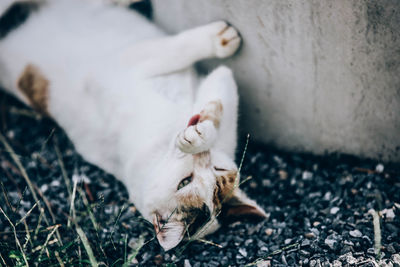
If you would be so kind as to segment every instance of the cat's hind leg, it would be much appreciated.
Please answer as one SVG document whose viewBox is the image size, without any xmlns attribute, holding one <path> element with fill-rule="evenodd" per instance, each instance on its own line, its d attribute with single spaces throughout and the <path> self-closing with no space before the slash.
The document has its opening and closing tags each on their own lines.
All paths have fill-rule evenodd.
<svg viewBox="0 0 400 267">
<path fill-rule="evenodd" d="M 124 52 L 121 58 L 127 64 L 134 66 L 136 71 L 145 76 L 152 76 L 166 74 L 187 68 L 197 61 L 209 58 L 223 58 L 228 57 L 234 54 L 240 46 L 241 40 L 237 30 L 223 21 L 218 21 L 207 25 L 184 31 L 174 36 L 165 37 L 142 42 L 133 46 L 129 50 Z"/>
</svg>

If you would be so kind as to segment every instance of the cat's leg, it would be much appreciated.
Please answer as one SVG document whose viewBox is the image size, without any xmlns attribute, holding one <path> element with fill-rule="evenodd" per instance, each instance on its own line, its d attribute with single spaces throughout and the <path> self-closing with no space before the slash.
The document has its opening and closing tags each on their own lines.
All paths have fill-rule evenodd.
<svg viewBox="0 0 400 267">
<path fill-rule="evenodd" d="M 142 42 L 124 52 L 121 59 L 127 64 L 135 66 L 135 70 L 144 75 L 154 76 L 173 72 L 187 68 L 197 61 L 208 58 L 224 58 L 233 55 L 239 47 L 241 40 L 236 30 L 223 21 L 219 21 L 203 26 L 188 30 L 176 35 Z"/>
<path fill-rule="evenodd" d="M 237 129 L 238 96 L 236 84 L 233 77 L 232 72 L 228 67 L 221 66 L 208 75 L 199 87 L 196 98 L 192 117 L 189 120 L 188 127 L 178 134 L 176 144 L 179 149 L 184 152 L 193 154 L 208 150 L 211 148 L 224 152 L 233 159 L 236 147 Z"/>
</svg>

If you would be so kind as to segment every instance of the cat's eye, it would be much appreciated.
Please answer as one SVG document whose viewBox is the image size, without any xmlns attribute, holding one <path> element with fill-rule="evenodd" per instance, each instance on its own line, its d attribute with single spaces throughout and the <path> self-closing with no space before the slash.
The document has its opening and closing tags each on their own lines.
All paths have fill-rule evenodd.
<svg viewBox="0 0 400 267">
<path fill-rule="evenodd" d="M 226 169 L 222 168 L 221 168 L 214 166 L 214 170 L 219 171 L 228 171 Z"/>
<path fill-rule="evenodd" d="M 187 177 L 183 179 L 182 179 L 178 185 L 177 190 L 179 190 L 186 186 L 190 183 L 192 182 L 192 177 L 191 175 Z"/>
</svg>

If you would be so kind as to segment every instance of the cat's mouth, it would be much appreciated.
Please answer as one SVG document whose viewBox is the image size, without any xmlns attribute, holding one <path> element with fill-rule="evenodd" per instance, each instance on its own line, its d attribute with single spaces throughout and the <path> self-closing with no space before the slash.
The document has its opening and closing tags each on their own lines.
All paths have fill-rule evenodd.
<svg viewBox="0 0 400 267">
<path fill-rule="evenodd" d="M 211 219 L 211 212 L 207 205 L 203 204 L 204 205 L 200 208 L 196 208 L 188 212 L 187 213 L 187 220 L 186 218 L 185 223 L 187 226 L 187 233 L 189 237 L 198 234 L 198 232 L 202 231 L 202 228 L 206 226 L 207 224 Z"/>
<path fill-rule="evenodd" d="M 161 246 L 166 250 L 168 250 L 176 246 L 184 239 L 189 239 L 194 236 L 202 235 L 208 229 L 204 229 L 208 224 L 211 219 L 211 212 L 207 205 L 203 204 L 201 208 L 195 207 L 178 207 L 172 214 L 163 217 L 158 211 L 154 212 L 153 223 L 157 238 Z"/>
</svg>

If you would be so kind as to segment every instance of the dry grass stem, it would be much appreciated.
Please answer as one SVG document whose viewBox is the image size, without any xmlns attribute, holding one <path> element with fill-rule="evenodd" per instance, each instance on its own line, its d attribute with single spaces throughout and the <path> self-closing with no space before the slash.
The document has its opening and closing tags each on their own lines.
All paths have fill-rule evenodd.
<svg viewBox="0 0 400 267">
<path fill-rule="evenodd" d="M 99 228 L 97 223 L 95 219 L 95 217 L 90 207 L 90 205 L 87 198 L 86 197 L 85 193 L 79 188 L 78 187 L 78 191 L 87 210 L 89 214 L 90 219 L 93 225 L 95 230 L 97 231 Z"/>
<path fill-rule="evenodd" d="M 11 157 L 17 166 L 22 176 L 26 182 L 36 203 L 38 203 L 39 208 L 41 208 L 41 205 L 34 189 L 34 187 L 31 181 L 28 176 L 26 171 L 18 157 L 12 148 L 8 143 L 5 137 L 0 133 L 0 140 L 3 144 L 6 149 L 10 154 Z"/>
<path fill-rule="evenodd" d="M 49 249 L 41 245 L 38 246 L 33 249 L 32 248 L 32 252 L 34 252 L 44 249 L 48 250 L 46 249 Z M 57 238 L 53 238 L 55 239 L 48 241 L 47 245 L 51 245 L 57 242 L 58 242 Z"/>
<path fill-rule="evenodd" d="M 22 222 L 25 221 L 26 218 L 30 215 L 32 211 L 38 204 L 38 202 L 36 202 L 32 207 L 23 217 L 24 218 L 22 218 L 14 225 L 17 226 Z"/>
<path fill-rule="evenodd" d="M 61 267 L 65 267 L 65 266 L 62 260 L 59 255 L 58 251 L 55 251 L 55 256 L 60 266 Z"/>
<path fill-rule="evenodd" d="M 125 205 L 123 205 L 118 215 L 113 227 L 111 232 L 110 235 L 110 239 L 112 244 L 114 248 L 115 249 L 116 249 L 113 239 L 113 235 L 115 230 L 116 224 L 117 224 L 122 213 L 125 208 Z"/>
<path fill-rule="evenodd" d="M 55 144 L 54 143 L 54 148 L 57 155 L 59 166 L 60 164 L 61 173 L 62 171 L 62 176 L 66 185 L 69 197 L 70 200 L 72 198 L 71 187 L 70 181 L 69 181 L 67 173 L 63 162 L 61 153 L 57 145 Z"/>
<path fill-rule="evenodd" d="M 380 255 L 380 252 L 382 247 L 381 242 L 381 237 L 382 239 L 381 233 L 380 220 L 379 213 L 376 211 L 372 209 L 368 212 L 372 215 L 373 219 L 374 238 L 374 249 L 375 253 L 378 257 L 379 259 Z"/>
<path fill-rule="evenodd" d="M 16 243 L 22 255 L 27 267 L 29 267 L 29 262 L 28 264 L 27 258 L 23 249 L 21 245 L 17 236 L 15 225 L 14 225 L 6 214 L 0 206 L 0 212 L 2 213 L 9 223 L 13 230 Z"/>
<path fill-rule="evenodd" d="M 76 230 L 83 244 L 87 254 L 88 254 L 89 260 L 91 264 L 92 267 L 97 267 L 98 265 L 98 263 L 95 257 L 92 249 L 87 238 L 87 237 L 81 227 L 75 222 L 74 221 L 76 229 Z"/>
<path fill-rule="evenodd" d="M 71 225 L 71 218 L 75 218 L 75 206 L 74 204 L 76 195 L 77 185 L 77 180 L 74 181 L 74 182 L 72 194 L 70 200 L 70 208 L 68 220 L 67 225 L 68 229 Z"/>
<path fill-rule="evenodd" d="M 197 239 L 197 241 L 210 245 L 215 246 L 219 248 L 224 248 L 219 244 L 217 244 L 213 242 L 203 239 Z"/>
<path fill-rule="evenodd" d="M 14 210 L 14 209 L 10 203 L 7 193 L 7 192 L 4 186 L 3 182 L 0 182 L 0 183 L 2 190 L 3 195 L 6 202 L 6 204 L 13 212 Z"/>
<path fill-rule="evenodd" d="M 38 113 L 34 111 L 27 109 L 22 109 L 14 107 L 11 107 L 10 109 L 10 113 L 11 113 L 28 117 L 33 118 L 36 120 L 38 120 L 42 119 L 42 116 Z"/>
<path fill-rule="evenodd" d="M 37 225 L 35 229 L 34 236 L 35 241 L 37 238 L 37 236 L 39 232 L 40 227 L 44 212 L 44 209 L 42 208 L 40 208 L 40 212 Z"/>
<path fill-rule="evenodd" d="M 52 219 L 53 224 L 56 224 L 56 218 L 51 208 L 51 205 L 47 198 L 44 195 L 39 188 L 35 185 L 35 188 L 43 200 L 49 212 Z M 58 230 L 56 228 L 56 234 L 59 241 L 60 246 L 64 245 L 63 244 L 61 240 L 61 236 Z M 49 225 L 48 221 L 46 221 L 46 216 L 43 216 L 43 217 L 48 225 Z M 45 215 L 44 213 L 43 215 Z"/>
<path fill-rule="evenodd" d="M 24 225 L 26 234 L 25 240 L 26 240 L 23 246 L 24 250 L 29 242 L 30 243 L 32 247 L 33 245 L 33 243 L 32 242 L 30 233 L 31 231 L 28 226 L 28 225 L 25 220 L 23 221 Z"/>
<path fill-rule="evenodd" d="M 52 136 L 53 136 L 56 129 L 57 128 L 53 128 L 50 133 L 46 139 L 43 143 L 41 147 L 41 149 L 39 153 L 40 154 L 42 153 L 48 142 Z"/>
<path fill-rule="evenodd" d="M 47 247 L 48 243 L 49 243 L 50 239 L 52 236 L 56 231 L 60 225 L 56 225 L 53 230 L 49 233 L 43 246 L 42 247 L 42 248 L 39 255 L 39 259 L 40 259 L 43 252 Z M 53 242 L 57 242 L 57 238 L 56 240 L 55 238 Z"/>
<path fill-rule="evenodd" d="M 2 255 L 1 254 L 0 252 L 0 259 L 2 260 L 2 264 L 4 264 L 4 266 L 8 266 L 5 261 Z"/>
</svg>

